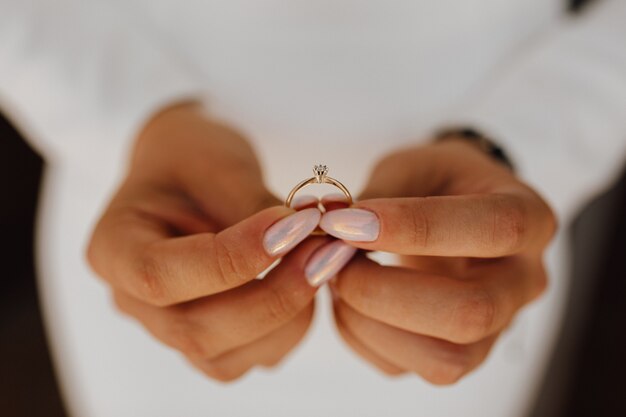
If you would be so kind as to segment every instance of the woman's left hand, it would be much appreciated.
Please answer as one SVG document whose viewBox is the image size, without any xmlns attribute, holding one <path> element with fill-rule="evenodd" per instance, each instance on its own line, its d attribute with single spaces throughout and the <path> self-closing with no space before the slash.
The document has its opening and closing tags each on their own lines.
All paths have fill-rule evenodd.
<svg viewBox="0 0 626 417">
<path fill-rule="evenodd" d="M 353 207 L 328 211 L 321 220 L 321 226 L 328 233 L 362 249 L 391 252 L 401 255 L 403 266 L 382 266 L 361 254 L 343 269 L 331 285 L 334 296 L 334 311 L 338 329 L 348 344 L 363 357 L 388 374 L 415 372 L 433 384 L 452 384 L 475 368 L 485 359 L 498 336 L 513 319 L 520 308 L 535 299 L 544 291 L 547 281 L 542 259 L 543 253 L 556 229 L 555 217 L 546 202 L 507 168 L 467 141 L 451 139 L 397 152 L 383 159 L 376 167 L 364 192 Z"/>
</svg>

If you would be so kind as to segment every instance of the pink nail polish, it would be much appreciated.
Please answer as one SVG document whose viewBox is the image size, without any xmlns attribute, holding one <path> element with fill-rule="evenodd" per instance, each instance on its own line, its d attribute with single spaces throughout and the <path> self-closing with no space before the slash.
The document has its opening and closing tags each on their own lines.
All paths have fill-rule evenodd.
<svg viewBox="0 0 626 417">
<path fill-rule="evenodd" d="M 321 215 L 320 211 L 316 208 L 308 208 L 297 212 L 280 220 L 266 230 L 263 240 L 263 244 L 266 251 L 269 255 L 274 256 L 280 255 L 286 253 L 307 237 L 318 225 Z"/>
<path fill-rule="evenodd" d="M 319 287 L 334 276 L 347 264 L 357 251 L 355 247 L 351 246 L 340 240 L 336 240 L 323 246 L 315 251 L 309 260 L 305 268 L 305 275 L 308 282 L 311 286 Z"/>
<path fill-rule="evenodd" d="M 380 223 L 375 213 L 367 210 L 352 208 L 347 208 L 330 211 L 324 214 L 320 222 L 320 227 L 327 233 L 340 239 L 363 242 L 368 242 L 375 241 L 378 237 L 380 229 Z"/>
</svg>

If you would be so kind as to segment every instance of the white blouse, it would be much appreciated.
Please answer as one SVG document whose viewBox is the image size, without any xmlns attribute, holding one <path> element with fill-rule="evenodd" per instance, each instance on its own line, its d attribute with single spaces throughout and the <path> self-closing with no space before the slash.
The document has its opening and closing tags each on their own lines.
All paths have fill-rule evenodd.
<svg viewBox="0 0 626 417">
<path fill-rule="evenodd" d="M 173 0 L 0 0 L 0 106 L 46 157 L 47 163 L 39 221 L 39 278 L 48 333 L 65 398 L 74 416 L 321 416 L 523 416 L 532 402 L 560 325 L 567 283 L 561 232 L 547 257 L 553 283 L 544 298 L 525 309 L 503 336 L 482 368 L 452 387 L 436 388 L 413 376 L 390 381 L 349 352 L 335 333 L 324 293 L 313 326 L 301 346 L 275 371 L 256 370 L 240 381 L 227 386 L 212 382 L 190 368 L 176 353 L 151 339 L 141 327 L 113 310 L 106 286 L 94 278 L 82 258 L 91 228 L 122 174 L 131 140 L 151 113 L 176 101 L 193 98 L 205 101 L 208 111 L 247 133 L 257 149 L 271 188 L 280 196 L 308 174 L 314 162 L 329 164 L 333 175 L 355 191 L 364 184 L 370 166 L 385 152 L 403 144 L 424 140 L 433 129 L 450 123 L 473 125 L 495 137 L 517 164 L 521 176 L 545 195 L 566 223 L 583 202 L 611 183 L 626 157 L 626 0 L 603 0 L 578 18 L 565 17 L 561 0 L 188 0 L 180 3 Z"/>
</svg>

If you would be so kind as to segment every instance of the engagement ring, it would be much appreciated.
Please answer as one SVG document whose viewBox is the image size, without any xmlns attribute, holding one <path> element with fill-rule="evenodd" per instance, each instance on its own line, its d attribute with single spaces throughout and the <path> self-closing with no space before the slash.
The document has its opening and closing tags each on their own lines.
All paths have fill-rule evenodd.
<svg viewBox="0 0 626 417">
<path fill-rule="evenodd" d="M 305 180 L 304 180 L 295 186 L 288 195 L 285 201 L 285 205 L 289 208 L 296 193 L 300 190 L 312 184 L 327 184 L 332 185 L 339 189 L 346 197 L 348 205 L 352 205 L 352 197 L 349 191 L 342 183 L 335 179 L 328 176 L 328 166 L 319 164 L 313 167 L 314 176 Z"/>
</svg>

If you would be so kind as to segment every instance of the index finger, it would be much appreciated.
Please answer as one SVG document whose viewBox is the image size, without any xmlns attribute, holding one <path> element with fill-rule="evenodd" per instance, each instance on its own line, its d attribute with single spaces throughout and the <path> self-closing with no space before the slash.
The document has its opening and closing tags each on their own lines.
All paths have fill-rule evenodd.
<svg viewBox="0 0 626 417">
<path fill-rule="evenodd" d="M 104 216 L 94 233 L 88 255 L 94 270 L 116 288 L 126 292 L 149 304 L 163 306 L 190 300 L 224 291 L 241 285 L 255 278 L 281 256 L 307 237 L 317 226 L 320 216 L 319 209 L 311 208 L 297 212 L 281 206 L 276 206 L 264 210 L 218 233 L 202 233 L 172 238 L 158 221 L 145 216 L 115 213 Z"/>
<path fill-rule="evenodd" d="M 549 229 L 549 212 L 525 196 L 509 194 L 472 194 L 472 195 L 373 199 L 359 202 L 350 208 L 330 211 L 324 214 L 319 226 L 329 234 L 345 240 L 362 249 L 386 251 L 406 255 L 485 257 L 498 257 L 518 253 Z"/>
</svg>

